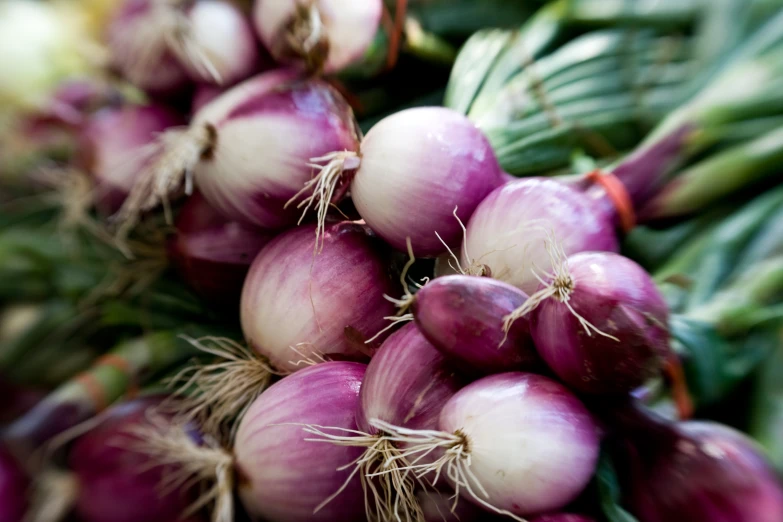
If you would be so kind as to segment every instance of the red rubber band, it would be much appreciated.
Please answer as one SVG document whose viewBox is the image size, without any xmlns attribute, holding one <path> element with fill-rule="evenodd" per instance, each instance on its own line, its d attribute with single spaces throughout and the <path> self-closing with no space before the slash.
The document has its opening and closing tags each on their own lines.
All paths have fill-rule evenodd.
<svg viewBox="0 0 783 522">
<path fill-rule="evenodd" d="M 664 372 L 670 383 L 672 390 L 672 395 L 679 414 L 680 420 L 686 420 L 692 417 L 694 409 L 693 401 L 689 391 L 682 366 L 679 359 L 676 355 L 672 355 L 667 360 L 664 367 Z"/>
<path fill-rule="evenodd" d="M 385 4 L 382 14 L 382 23 L 386 32 L 389 36 L 389 40 L 387 50 L 387 57 L 385 69 L 390 71 L 396 64 L 398 59 L 407 8 L 407 0 L 396 0 L 395 15 L 393 20 L 387 6 Z"/>
<path fill-rule="evenodd" d="M 83 387 L 89 396 L 95 406 L 96 411 L 99 412 L 103 411 L 108 405 L 104 391 L 104 389 L 100 382 L 90 372 L 86 372 L 79 375 L 74 380 Z"/>
<path fill-rule="evenodd" d="M 586 178 L 591 181 L 600 184 L 604 189 L 607 195 L 614 205 L 620 219 L 620 225 L 624 232 L 629 232 L 636 224 L 636 217 L 632 201 L 623 183 L 612 173 L 597 169 L 588 173 Z"/>
</svg>

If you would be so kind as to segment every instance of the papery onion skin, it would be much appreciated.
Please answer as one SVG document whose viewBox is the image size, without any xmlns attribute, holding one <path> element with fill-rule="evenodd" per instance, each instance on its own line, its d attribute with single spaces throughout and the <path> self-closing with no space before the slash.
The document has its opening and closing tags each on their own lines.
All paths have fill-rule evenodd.
<svg viewBox="0 0 783 522">
<path fill-rule="evenodd" d="M 303 367 L 301 361 L 312 356 L 365 361 L 371 352 L 364 342 L 386 326 L 384 316 L 394 315 L 394 307 L 382 295 L 399 295 L 399 290 L 388 273 L 383 245 L 369 234 L 366 227 L 349 222 L 329 224 L 325 229 L 323 252 L 314 255 L 315 225 L 302 226 L 281 234 L 263 249 L 252 265 L 244 286 L 241 299 L 241 322 L 245 338 L 255 350 L 268 358 L 277 369 L 295 371 Z"/>
<path fill-rule="evenodd" d="M 177 275 L 186 281 L 197 293 L 216 306 L 237 308 L 245 278 L 252 262 L 260 250 L 273 239 L 273 233 L 241 223 L 227 220 L 210 206 L 200 194 L 196 193 L 188 199 L 179 212 L 175 224 L 176 232 L 167 240 L 167 255 L 175 268 Z"/>
<path fill-rule="evenodd" d="M 484 375 L 516 370 L 531 369 L 539 360 L 532 342 L 528 319 L 524 318 L 514 322 L 507 334 L 503 330 L 504 317 L 523 304 L 529 298 L 524 292 L 510 285 L 490 278 L 461 275 L 450 275 L 437 278 L 427 284 L 416 293 L 412 309 L 416 323 L 426 338 L 437 348 L 454 361 L 462 371 L 474 375 Z"/>
<path fill-rule="evenodd" d="M 229 86 L 252 75 L 259 63 L 259 55 L 252 25 L 240 9 L 231 2 L 223 0 L 199 0 L 187 10 L 186 15 L 189 21 L 192 39 L 207 57 L 219 75 L 219 80 L 206 73 L 202 68 L 196 67 L 186 59 L 179 60 L 193 81 L 210 83 Z"/>
<path fill-rule="evenodd" d="M 112 63 L 131 83 L 152 94 L 162 96 L 171 96 L 185 90 L 191 83 L 186 70 L 167 47 L 164 31 L 152 31 L 148 29 L 154 25 L 153 0 L 124 0 L 109 25 L 107 39 Z M 145 64 L 139 64 L 139 59 L 154 54 Z"/>
<path fill-rule="evenodd" d="M 415 324 L 409 323 L 388 337 L 369 363 L 361 393 L 361 408 L 356 418 L 359 430 L 370 434 L 378 432 L 367 422 L 371 419 L 378 419 L 391 424 L 412 429 L 437 429 L 439 415 L 442 407 L 464 383 L 446 357 L 427 341 Z"/>
<path fill-rule="evenodd" d="M 2 445 L 0 445 L 0 522 L 21 522 L 24 517 L 27 506 L 26 498 L 29 481 L 19 463 L 11 453 Z"/>
<path fill-rule="evenodd" d="M 424 517 L 424 522 L 469 522 L 487 520 L 487 513 L 481 509 L 468 502 L 458 502 L 456 509 L 452 511 L 454 501 L 453 497 L 454 491 L 445 492 L 434 490 L 422 490 L 417 493 L 417 498 L 422 509 Z"/>
<path fill-rule="evenodd" d="M 619 247 L 613 223 L 614 218 L 600 201 L 591 199 L 568 185 L 553 180 L 533 178 L 508 183 L 489 194 L 476 209 L 467 226 L 466 242 L 468 255 L 491 268 L 492 277 L 517 287 L 529 294 L 534 293 L 539 284 L 533 272 L 548 273 L 552 267 L 551 255 L 546 249 L 546 235 L 551 235 L 561 247 L 566 256 L 583 251 L 617 251 Z M 471 263 L 462 253 L 461 263 L 465 266 Z"/>
<path fill-rule="evenodd" d="M 271 229 L 295 224 L 302 212 L 293 205 L 283 208 L 312 176 L 312 168 L 307 164 L 310 160 L 337 150 L 358 150 L 358 136 L 351 108 L 335 90 L 323 81 L 315 79 L 297 81 L 298 73 L 290 70 L 278 70 L 261 74 L 227 91 L 197 113 L 191 126 L 208 125 L 214 133 L 214 142 L 194 170 L 196 184 L 210 204 L 228 218 Z"/>
<path fill-rule="evenodd" d="M 170 522 L 178 519 L 196 499 L 193 492 L 178 490 L 162 495 L 161 484 L 165 473 L 174 472 L 171 468 L 166 469 L 162 466 L 150 467 L 151 457 L 133 448 L 133 444 L 138 442 L 137 436 L 129 433 L 133 427 L 148 424 L 149 411 L 160 404 L 162 397 L 152 396 L 121 403 L 111 408 L 101 423 L 76 441 L 69 454 L 69 468 L 75 473 L 80 486 L 75 508 L 80 520 L 87 522 Z M 200 436 L 194 428 L 193 441 L 199 441 Z"/>
<path fill-rule="evenodd" d="M 660 373 L 667 358 L 671 356 L 668 327 L 668 306 L 652 279 L 643 268 L 633 261 L 618 254 L 603 252 L 584 252 L 569 257 L 566 265 L 575 285 L 568 301 L 571 308 L 596 328 L 618 340 L 592 332 L 588 335 L 583 326 L 565 303 L 554 297 L 543 300 L 532 313 L 532 335 L 538 352 L 560 379 L 572 388 L 585 393 L 627 393 Z"/>
<path fill-rule="evenodd" d="M 111 214 L 119 209 L 145 166 L 154 158 L 154 154 L 147 151 L 160 133 L 171 127 L 183 123 L 180 117 L 161 105 L 128 105 L 116 108 L 107 108 L 93 114 L 83 126 L 80 135 L 79 165 L 92 175 L 95 181 L 95 204 L 102 213 Z"/>
<path fill-rule="evenodd" d="M 336 72 L 361 59 L 365 52 L 370 46 L 379 27 L 383 6 L 381 0 L 316 0 L 312 3 L 319 14 L 323 24 L 322 38 L 315 47 L 311 56 L 303 56 L 293 51 L 287 34 L 301 7 L 308 5 L 295 0 L 256 0 L 254 7 L 253 18 L 255 27 L 260 38 L 264 45 L 278 61 L 318 69 L 326 73 Z"/>
<path fill-rule="evenodd" d="M 783 520 L 783 490 L 772 468 L 756 444 L 740 432 L 716 423 L 696 421 L 676 424 L 670 438 L 662 437 L 658 440 L 642 441 L 634 438 L 629 450 L 632 495 L 630 501 L 631 509 L 641 522 L 682 522 L 700 520 L 715 522 L 775 522 Z"/>
<path fill-rule="evenodd" d="M 599 451 L 599 431 L 591 415 L 579 400 L 561 384 L 540 375 L 517 372 L 509 372 L 486 377 L 474 382 L 457 392 L 444 407 L 440 415 L 439 429 L 445 432 L 464 434 L 471 456 L 470 470 L 488 493 L 485 500 L 495 507 L 522 516 L 560 509 L 575 498 L 587 485 L 595 470 Z M 476 502 L 469 494 L 464 493 L 464 498 Z"/>
<path fill-rule="evenodd" d="M 361 142 L 361 164 L 351 182 L 351 196 L 360 215 L 375 232 L 396 249 L 405 251 L 408 236 L 416 256 L 436 256 L 447 250 L 435 232 L 453 249 L 460 244 L 463 234 L 460 224 L 453 214 L 456 208 L 460 219 L 465 223 L 483 199 L 505 181 L 489 142 L 479 129 L 463 115 L 449 109 L 434 107 L 423 107 L 401 111 L 378 122 Z"/>
<path fill-rule="evenodd" d="M 235 454 L 239 477 L 239 494 L 246 509 L 253 515 L 273 522 L 324 521 L 363 521 L 365 516 L 362 486 L 358 476 L 349 481 L 345 490 L 315 514 L 313 509 L 338 490 L 348 477 L 350 470 L 337 470 L 342 466 L 358 458 L 363 448 L 340 446 L 306 439 L 312 437 L 302 429 L 304 424 L 311 424 L 356 430 L 355 414 L 359 405 L 359 395 L 366 366 L 360 363 L 346 362 L 326 362 L 286 377 L 273 385 L 257 398 L 240 422 L 235 444 Z"/>
</svg>

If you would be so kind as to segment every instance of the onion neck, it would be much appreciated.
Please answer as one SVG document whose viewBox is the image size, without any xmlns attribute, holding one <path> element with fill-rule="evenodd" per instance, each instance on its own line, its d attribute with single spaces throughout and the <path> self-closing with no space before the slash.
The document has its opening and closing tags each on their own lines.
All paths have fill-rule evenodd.
<svg viewBox="0 0 783 522">
<path fill-rule="evenodd" d="M 295 14 L 284 28 L 283 37 L 279 39 L 280 43 L 279 52 L 284 56 L 292 56 L 300 58 L 304 61 L 308 70 L 315 71 L 321 71 L 326 63 L 329 53 L 329 40 L 323 20 L 315 2 L 311 2 L 310 5 L 298 5 Z"/>
</svg>

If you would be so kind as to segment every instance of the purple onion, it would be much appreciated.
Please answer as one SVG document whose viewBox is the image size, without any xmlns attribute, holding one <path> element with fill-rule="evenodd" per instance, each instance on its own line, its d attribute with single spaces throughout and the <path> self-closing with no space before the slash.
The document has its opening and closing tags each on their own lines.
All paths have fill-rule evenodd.
<svg viewBox="0 0 783 522">
<path fill-rule="evenodd" d="M 466 223 L 480 202 L 493 190 L 503 183 L 502 173 L 489 142 L 473 123 L 461 114 L 444 108 L 426 107 L 404 110 L 381 120 L 370 131 L 360 145 L 360 164 L 351 184 L 351 196 L 360 215 L 375 232 L 396 249 L 406 251 L 406 241 L 409 237 L 416 256 L 437 256 L 446 250 L 444 243 L 452 248 L 458 246 L 463 238 L 463 227 L 453 213 Z"/>
<path fill-rule="evenodd" d="M 196 499 L 191 491 L 174 490 L 164 494 L 161 488 L 163 478 L 174 470 L 160 465 L 154 466 L 150 456 L 133 448 L 140 438 L 131 431 L 140 426 L 152 427 L 148 415 L 150 409 L 160 404 L 161 397 L 147 397 L 118 404 L 107 411 L 101 423 L 75 442 L 69 454 L 69 466 L 77 478 L 79 485 L 75 511 L 83 522 L 167 522 L 176 521 Z M 193 439 L 197 440 L 198 435 L 194 432 Z"/>
<path fill-rule="evenodd" d="M 227 220 L 209 206 L 205 199 L 198 193 L 190 197 L 181 209 L 175 224 L 177 233 L 169 239 L 167 246 L 168 256 L 178 275 L 186 281 L 194 290 L 211 303 L 220 306 L 236 307 L 239 301 L 243 284 L 252 262 L 258 253 L 272 238 L 272 233 L 244 224 Z"/>
<path fill-rule="evenodd" d="M 440 414 L 439 428 L 442 432 L 452 434 L 455 446 L 461 445 L 463 453 L 461 466 L 469 466 L 470 474 L 461 473 L 471 490 L 464 486 L 459 490 L 461 496 L 486 508 L 505 511 L 520 516 L 556 510 L 573 500 L 587 485 L 595 470 L 599 449 L 599 431 L 591 415 L 582 403 L 562 385 L 543 376 L 516 372 L 510 372 L 486 377 L 463 388 L 447 402 Z"/>
<path fill-rule="evenodd" d="M 20 522 L 23 520 L 27 506 L 26 497 L 27 499 L 28 479 L 22 468 L 13 455 L 2 445 L 0 445 L 0 522 Z"/>
<path fill-rule="evenodd" d="M 532 518 L 529 522 L 595 522 L 595 519 L 583 515 L 569 514 L 562 513 L 560 514 L 555 514 L 545 515 L 537 517 Z"/>
<path fill-rule="evenodd" d="M 527 301 L 528 297 L 524 292 L 510 285 L 490 278 L 461 275 L 452 275 L 437 278 L 422 287 L 415 295 L 412 306 L 413 315 L 420 330 L 429 341 L 457 364 L 462 371 L 475 375 L 484 375 L 506 371 L 529 369 L 539 361 L 530 336 L 529 324 L 525 318 L 515 321 L 507 334 L 503 331 L 504 318 Z"/>
<path fill-rule="evenodd" d="M 218 86 L 207 84 L 200 84 L 196 86 L 191 103 L 191 111 L 194 115 L 210 102 L 220 96 L 226 90 Z"/>
<path fill-rule="evenodd" d="M 365 521 L 362 487 L 358 475 L 346 482 L 351 470 L 336 470 L 361 455 L 362 449 L 305 440 L 313 437 L 303 430 L 303 425 L 331 426 L 346 429 L 356 429 L 355 413 L 359 406 L 359 396 L 366 365 L 349 362 L 330 362 L 311 367 L 284 378 L 273 385 L 256 399 L 241 421 L 235 443 L 235 451 L 240 497 L 245 507 L 253 516 L 280 522 L 313 521 Z M 314 514 L 315 509 L 344 485 L 343 491 Z"/>
<path fill-rule="evenodd" d="M 384 294 L 395 295 L 398 291 L 390 276 L 380 243 L 368 234 L 366 227 L 348 222 L 327 225 L 323 238 L 325 243 L 322 253 L 315 255 L 315 225 L 303 226 L 281 234 L 266 246 L 256 258 L 246 279 L 241 298 L 241 322 L 245 338 L 255 350 L 269 359 L 273 366 L 280 370 L 295 371 L 302 368 L 302 362 L 331 358 L 366 360 L 370 353 L 363 341 L 373 336 L 385 326 L 384 316 L 394 315 L 394 306 L 384 298 Z"/>
<path fill-rule="evenodd" d="M 118 210 L 127 197 L 143 168 L 155 158 L 155 141 L 159 133 L 181 123 L 181 119 L 166 108 L 158 105 L 129 105 L 121 107 L 104 109 L 92 115 L 82 128 L 80 137 L 81 145 L 79 164 L 94 177 L 96 188 L 96 206 L 104 213 L 111 214 Z"/>
<path fill-rule="evenodd" d="M 585 393 L 625 393 L 641 385 L 649 379 L 659 375 L 672 354 L 669 345 L 667 305 L 649 274 L 635 262 L 618 254 L 603 252 L 586 252 L 570 256 L 556 277 L 545 279 L 538 292 L 555 292 L 551 296 L 542 300 L 532 312 L 531 331 L 538 352 L 552 370 L 570 387 Z"/>
<path fill-rule="evenodd" d="M 336 72 L 361 59 L 374 40 L 379 27 L 383 8 L 382 0 L 316 0 L 305 3 L 294 0 L 257 0 L 254 6 L 254 20 L 256 29 L 265 46 L 279 62 L 296 64 L 314 70 L 329 73 Z"/>
<path fill-rule="evenodd" d="M 422 509 L 424 522 L 477 522 L 488 519 L 486 513 L 479 508 L 467 502 L 461 502 L 457 503 L 456 508 L 452 511 L 454 504 L 453 496 L 454 492 L 444 492 L 433 490 L 423 490 L 417 493 L 417 498 Z"/>
<path fill-rule="evenodd" d="M 534 275 L 547 273 L 553 268 L 547 240 L 553 238 L 558 243 L 565 255 L 586 251 L 618 251 L 618 246 L 612 214 L 600 199 L 593 199 L 568 185 L 550 179 L 532 178 L 508 183 L 488 195 L 475 210 L 467 226 L 465 247 L 461 262 L 464 267 L 476 261 L 490 267 L 492 277 L 517 287 L 531 295 L 540 284 Z"/>
<path fill-rule="evenodd" d="M 744 435 L 731 428 L 712 422 L 692 422 L 674 423 L 655 417 L 649 412 L 640 414 L 634 412 L 630 416 L 622 413 L 615 418 L 621 434 L 627 441 L 626 454 L 630 485 L 629 505 L 640 522 L 686 522 L 696 521 L 725 522 L 778 522 L 783 519 L 783 489 L 772 467 L 763 455 L 761 448 Z"/>
<path fill-rule="evenodd" d="M 301 213 L 294 208 L 283 209 L 285 205 L 313 175 L 310 160 L 336 150 L 356 150 L 358 138 L 351 108 L 336 91 L 323 81 L 315 79 L 298 81 L 295 71 L 278 70 L 259 75 L 227 91 L 196 114 L 189 132 L 197 136 L 186 145 L 197 150 L 198 154 L 191 158 L 193 165 L 175 165 L 174 170 L 193 166 L 196 184 L 212 206 L 229 218 L 243 221 L 265 228 L 281 228 L 295 223 Z"/>
<path fill-rule="evenodd" d="M 168 12 L 166 3 L 152 0 L 124 0 L 118 9 L 108 28 L 108 43 L 112 64 L 134 85 L 153 94 L 172 95 L 185 89 L 190 83 L 186 69 L 182 66 L 173 52 L 169 49 L 167 36 L 173 33 L 172 28 L 164 28 L 161 24 L 162 17 L 157 14 L 162 11 Z"/>
</svg>

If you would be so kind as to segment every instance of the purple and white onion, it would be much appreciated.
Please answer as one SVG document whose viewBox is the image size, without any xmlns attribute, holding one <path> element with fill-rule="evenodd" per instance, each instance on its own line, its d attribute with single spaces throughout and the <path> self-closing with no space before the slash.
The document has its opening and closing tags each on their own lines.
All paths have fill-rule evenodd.
<svg viewBox="0 0 783 522">
<path fill-rule="evenodd" d="M 361 59 L 373 41 L 379 28 L 383 7 L 383 0 L 315 0 L 307 2 L 296 0 L 256 0 L 253 17 L 258 35 L 265 46 L 277 60 L 283 63 L 297 64 L 311 70 L 334 73 Z"/>
<path fill-rule="evenodd" d="M 329 444 L 315 440 L 303 429 L 304 425 L 330 426 L 347 430 L 356 429 L 355 415 L 359 407 L 359 394 L 366 368 L 364 364 L 349 362 L 327 362 L 300 371 L 277 382 L 257 398 L 241 421 L 237 435 L 234 450 L 238 477 L 238 491 L 243 504 L 251 515 L 276 522 L 364 521 L 365 515 L 362 486 L 358 476 L 349 479 L 350 469 L 338 469 L 358 458 L 362 452 L 360 448 Z"/>
<path fill-rule="evenodd" d="M 284 371 L 296 371 L 305 362 L 332 359 L 367 360 L 371 352 L 363 342 L 384 327 L 384 316 L 393 315 L 394 306 L 384 298 L 384 294 L 394 295 L 397 291 L 387 268 L 382 244 L 368 234 L 366 227 L 348 221 L 328 225 L 323 236 L 324 250 L 320 255 L 315 255 L 315 225 L 302 226 L 281 234 L 266 246 L 256 258 L 246 279 L 241 298 L 241 322 L 245 338 L 256 351 L 267 358 L 276 369 Z"/>
<path fill-rule="evenodd" d="M 0 445 L 0 522 L 21 522 L 24 518 L 27 507 L 27 496 L 29 481 L 24 471 L 19 463 L 13 455 L 2 445 Z"/>
</svg>

